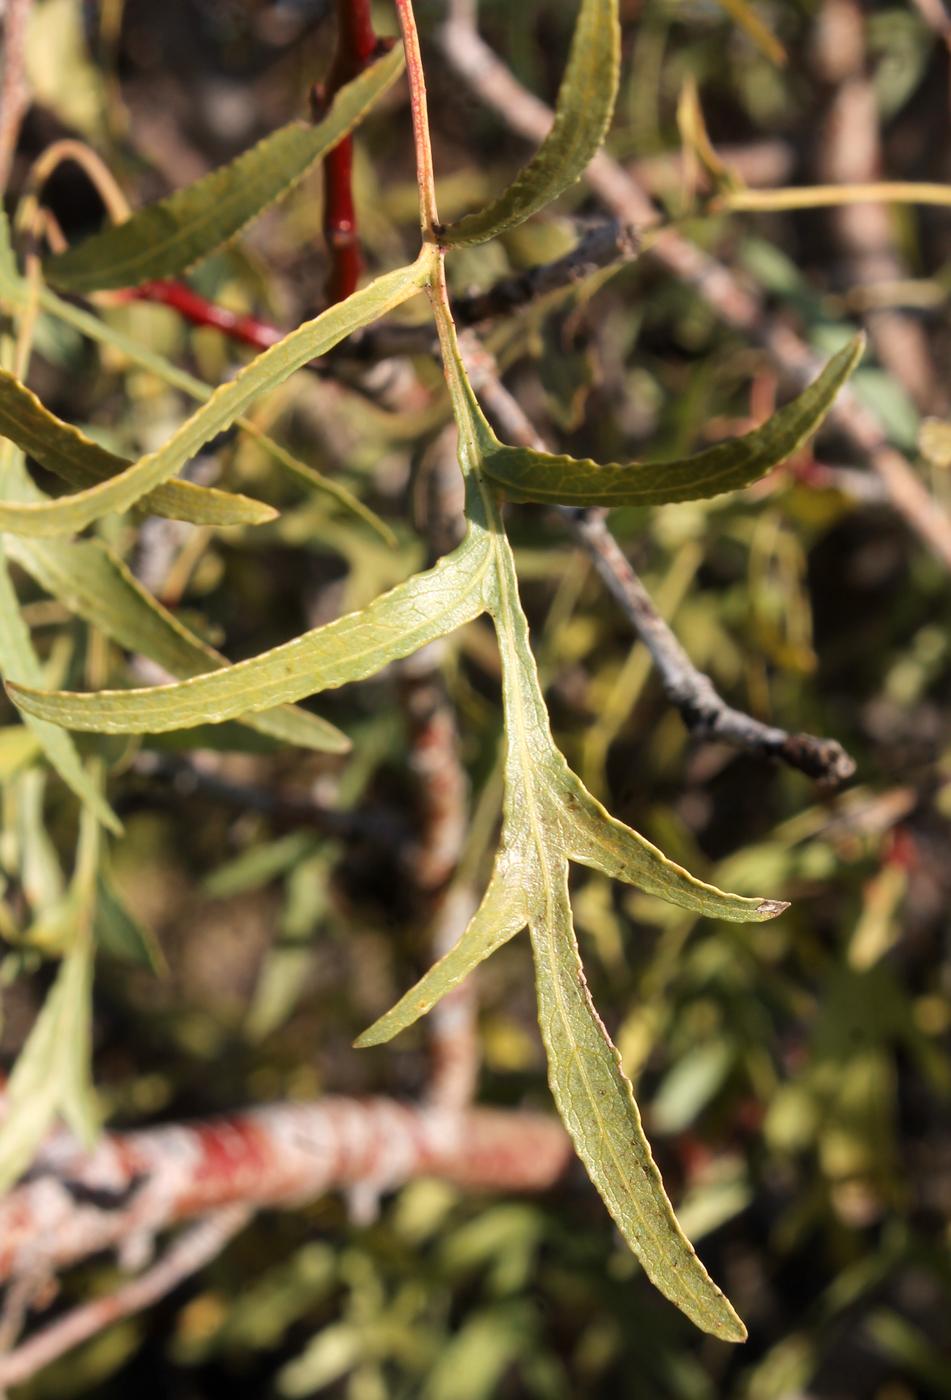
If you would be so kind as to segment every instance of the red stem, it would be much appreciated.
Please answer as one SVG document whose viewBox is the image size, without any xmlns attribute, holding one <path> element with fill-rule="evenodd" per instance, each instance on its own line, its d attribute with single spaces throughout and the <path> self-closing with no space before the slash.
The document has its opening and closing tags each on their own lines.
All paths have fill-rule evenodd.
<svg viewBox="0 0 951 1400">
<path fill-rule="evenodd" d="M 324 232 L 331 261 L 326 287 L 329 304 L 343 300 L 356 290 L 363 267 L 352 187 L 353 142 L 349 135 L 331 151 L 324 162 Z M 338 35 L 336 51 L 328 77 L 324 98 L 328 104 L 341 86 L 355 78 L 365 69 L 377 50 L 379 42 L 373 27 L 370 0 L 337 0 Z"/>
<path fill-rule="evenodd" d="M 138 299 L 169 306 L 192 324 L 215 328 L 230 337 L 260 350 L 266 349 L 282 338 L 283 333 L 277 328 L 248 315 L 242 315 L 210 302 L 183 283 L 171 281 L 153 281 L 121 294 L 121 299 Z"/>
</svg>

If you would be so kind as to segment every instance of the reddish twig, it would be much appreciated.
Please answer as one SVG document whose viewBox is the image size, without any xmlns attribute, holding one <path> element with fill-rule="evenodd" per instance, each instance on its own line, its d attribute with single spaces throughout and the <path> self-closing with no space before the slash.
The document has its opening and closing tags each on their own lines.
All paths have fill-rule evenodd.
<svg viewBox="0 0 951 1400">
<path fill-rule="evenodd" d="M 330 257 L 330 268 L 325 288 L 329 304 L 342 301 L 356 290 L 363 269 L 352 184 L 353 140 L 348 135 L 334 147 L 323 163 L 324 195 L 324 233 Z M 321 98 L 327 105 L 339 89 L 359 75 L 367 66 L 378 49 L 379 41 L 373 27 L 370 0 L 337 0 L 337 43 L 334 57 Z"/>
<path fill-rule="evenodd" d="M 412 853 L 410 876 L 425 905 L 432 962 L 438 961 L 460 938 L 477 905 L 471 888 L 456 879 L 468 825 L 468 783 L 460 756 L 458 728 L 441 669 L 445 643 L 430 644 L 399 667 L 401 699 L 409 729 L 409 765 L 416 787 L 417 838 Z M 460 1110 L 471 1104 L 478 1076 L 480 1053 L 477 1026 L 476 979 L 471 975 L 435 1005 L 428 1019 L 430 1069 L 426 1098 L 429 1105 Z M 458 468 L 456 433 L 452 427 L 438 438 L 426 476 L 427 492 L 426 527 L 431 563 L 459 543 L 464 531 L 464 488 Z"/>
<path fill-rule="evenodd" d="M 245 1207 L 238 1205 L 215 1212 L 186 1231 L 172 1244 L 156 1264 L 112 1293 L 76 1307 L 35 1334 L 15 1350 L 0 1358 L 0 1389 L 22 1384 L 64 1354 L 122 1319 L 144 1310 L 172 1291 L 178 1284 L 213 1260 L 247 1221 L 249 1213 Z"/>
<path fill-rule="evenodd" d="M 357 1100 L 329 1097 L 315 1103 L 273 1104 L 210 1122 L 170 1126 L 105 1136 L 91 1153 L 82 1150 L 66 1133 L 58 1134 L 45 1148 L 28 1176 L 0 1202 L 0 1280 L 57 1272 L 95 1253 L 145 1241 L 180 1222 L 235 1204 L 253 1209 L 298 1206 L 333 1189 L 363 1185 L 382 1193 L 421 1175 L 437 1176 L 471 1189 L 531 1191 L 547 1189 L 562 1175 L 572 1156 L 568 1136 L 555 1118 L 524 1111 L 474 1109 L 462 1112 L 432 1106 L 420 1107 L 385 1099 Z"/>
<path fill-rule="evenodd" d="M 261 350 L 268 348 L 282 338 L 283 333 L 276 327 L 248 315 L 236 313 L 209 301 L 182 282 L 165 280 L 149 282 L 120 294 L 120 299 L 142 300 L 168 306 L 193 325 L 214 328 L 230 338 Z"/>
</svg>

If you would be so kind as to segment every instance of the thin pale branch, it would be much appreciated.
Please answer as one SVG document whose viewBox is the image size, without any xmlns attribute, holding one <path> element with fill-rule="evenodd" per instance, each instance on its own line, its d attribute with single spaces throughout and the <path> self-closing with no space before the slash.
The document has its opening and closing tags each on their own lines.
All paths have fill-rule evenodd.
<svg viewBox="0 0 951 1400">
<path fill-rule="evenodd" d="M 6 189 L 21 124 L 30 99 L 26 76 L 26 31 L 32 0 L 6 0 L 3 28 L 3 74 L 0 83 L 0 193 Z"/>
<path fill-rule="evenodd" d="M 241 1204 L 215 1212 L 186 1231 L 170 1246 L 156 1264 L 112 1293 L 75 1308 L 36 1333 L 15 1350 L 0 1358 L 0 1390 L 24 1383 L 61 1356 L 122 1319 L 142 1311 L 167 1295 L 185 1279 L 211 1262 L 246 1224 L 251 1212 Z"/>
</svg>

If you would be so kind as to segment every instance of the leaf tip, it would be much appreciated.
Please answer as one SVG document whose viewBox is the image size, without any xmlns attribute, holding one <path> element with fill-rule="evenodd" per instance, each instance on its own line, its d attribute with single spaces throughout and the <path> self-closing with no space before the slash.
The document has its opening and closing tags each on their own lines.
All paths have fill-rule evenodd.
<svg viewBox="0 0 951 1400">
<path fill-rule="evenodd" d="M 755 912 L 758 917 L 763 920 L 769 920 L 778 916 L 791 906 L 789 901 L 775 900 L 762 900 L 758 905 Z"/>
</svg>

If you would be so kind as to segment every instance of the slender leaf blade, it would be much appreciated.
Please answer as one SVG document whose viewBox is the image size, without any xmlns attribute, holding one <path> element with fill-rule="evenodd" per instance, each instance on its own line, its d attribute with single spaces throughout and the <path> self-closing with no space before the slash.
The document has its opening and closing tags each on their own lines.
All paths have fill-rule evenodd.
<svg viewBox="0 0 951 1400">
<path fill-rule="evenodd" d="M 173 476 L 202 446 L 238 419 L 259 394 L 278 385 L 312 359 L 318 357 L 361 326 L 380 317 L 416 293 L 426 280 L 433 254 L 425 249 L 417 262 L 384 275 L 299 328 L 250 362 L 233 380 L 220 386 L 172 435 L 164 445 L 110 479 L 56 501 L 20 504 L 0 503 L 0 530 L 37 536 L 74 533 L 108 513 L 125 510 Z"/>
<path fill-rule="evenodd" d="M 584 506 L 655 505 L 710 497 L 751 484 L 791 455 L 821 424 L 839 391 L 861 358 L 865 337 L 859 334 L 833 357 L 813 383 L 806 390 L 754 431 L 685 459 L 656 463 L 597 464 L 591 460 L 544 453 L 486 440 L 483 428 L 485 474 L 512 500 Z"/>
<path fill-rule="evenodd" d="M 697 878 L 672 861 L 644 837 L 609 814 L 565 765 L 562 774 L 552 773 L 552 790 L 556 792 L 564 817 L 562 825 L 564 849 L 570 859 L 589 866 L 697 914 L 736 922 L 765 921 L 775 917 L 787 907 L 784 902 L 727 893 Z"/>
<path fill-rule="evenodd" d="M 43 467 L 69 484 L 81 489 L 112 479 L 131 465 L 129 461 L 110 452 L 88 438 L 77 428 L 62 421 L 46 408 L 35 394 L 7 371 L 0 369 L 0 434 L 13 442 Z M 275 519 L 278 513 L 269 505 L 245 496 L 185 482 L 170 482 L 150 493 L 139 502 L 140 508 L 165 517 L 211 526 L 234 526 L 259 524 Z"/>
<path fill-rule="evenodd" d="M 297 121 L 280 129 L 228 164 L 117 225 L 50 259 L 45 266 L 46 279 L 63 290 L 78 292 L 131 287 L 148 281 L 177 276 L 215 251 L 298 183 L 308 170 L 351 131 L 400 74 L 403 64 L 403 49 L 397 45 L 338 92 L 327 115 L 315 125 Z"/>
<path fill-rule="evenodd" d="M 525 926 L 527 918 L 520 859 L 503 850 L 498 857 L 491 881 L 482 902 L 456 943 L 393 1007 L 358 1037 L 354 1044 L 358 1048 L 366 1048 L 386 1043 L 427 1013 L 477 966 Z"/>
<path fill-rule="evenodd" d="M 411 577 L 363 609 L 301 636 L 266 653 L 213 674 L 204 675 L 172 685 L 135 690 L 81 694 L 9 687 L 12 699 L 30 713 L 65 727 L 111 733 L 160 732 L 244 716 L 366 677 L 478 616 L 485 608 L 483 581 L 489 565 L 488 541 L 483 531 L 472 529 L 461 545 L 432 569 Z"/>
<path fill-rule="evenodd" d="M 619 1057 L 590 999 L 573 930 L 567 883 L 567 864 L 552 872 L 544 905 L 534 911 L 529 924 L 536 971 L 540 1026 L 547 1053 L 549 1080 L 560 1114 L 594 1184 L 622 1234 L 655 1286 L 703 1330 L 734 1343 L 745 1339 L 747 1330 L 720 1289 L 714 1284 L 676 1220 L 646 1139 L 630 1082 L 623 1073 Z"/>
<path fill-rule="evenodd" d="M 512 184 L 486 207 L 441 230 L 440 240 L 449 244 L 469 244 L 483 242 L 520 223 L 556 199 L 578 179 L 602 143 L 613 113 L 619 78 L 620 38 L 617 0 L 582 0 L 568 62 L 559 92 L 553 126 L 541 146 Z"/>
<path fill-rule="evenodd" d="M 121 824 L 84 768 L 72 738 L 61 729 L 36 717 L 24 715 L 24 720 L 40 744 L 50 764 L 83 804 L 87 805 L 107 828 L 116 833 L 122 832 Z M 5 682 L 21 681 L 31 685 L 43 685 L 42 668 L 33 646 L 29 631 L 23 619 L 3 552 L 0 547 L 0 672 Z"/>
<path fill-rule="evenodd" d="M 228 660 L 198 637 L 144 589 L 120 559 L 100 541 L 67 541 L 49 542 L 9 536 L 8 547 L 9 556 L 24 568 L 40 585 L 85 620 L 123 646 L 148 657 L 176 677 L 189 677 L 228 667 Z M 348 737 L 323 718 L 296 707 L 286 706 L 246 718 L 247 725 L 277 740 L 319 751 L 343 753 L 351 748 Z"/>
</svg>

